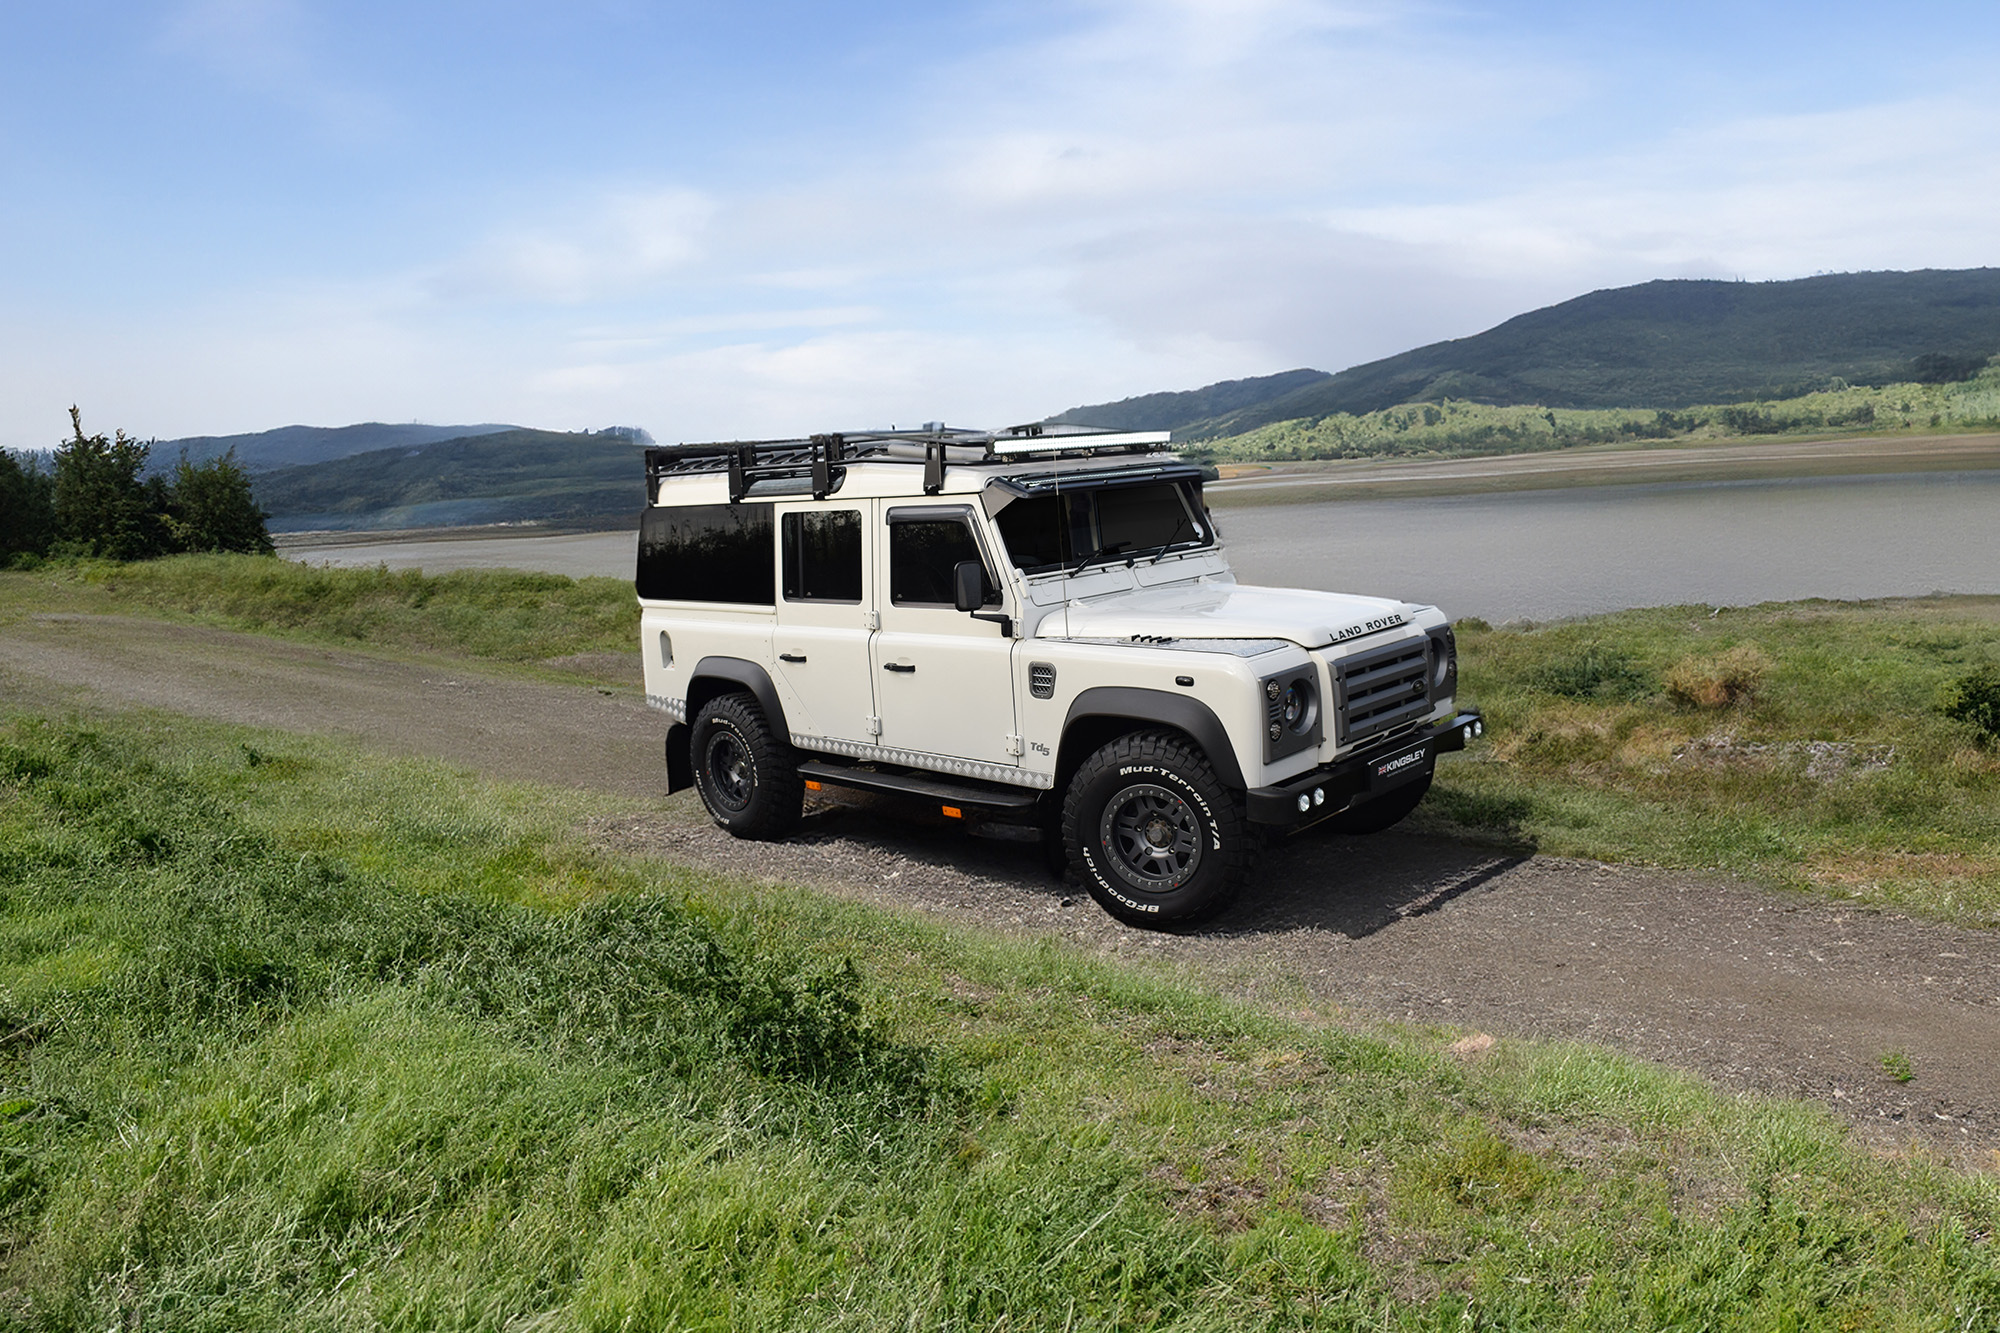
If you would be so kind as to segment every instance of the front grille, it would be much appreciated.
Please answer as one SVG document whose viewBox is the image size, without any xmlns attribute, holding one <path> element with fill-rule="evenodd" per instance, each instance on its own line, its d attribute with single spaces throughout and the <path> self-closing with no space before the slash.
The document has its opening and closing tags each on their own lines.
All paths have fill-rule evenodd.
<svg viewBox="0 0 2000 1333">
<path fill-rule="evenodd" d="M 1428 689 L 1431 639 L 1417 637 L 1335 662 L 1334 669 L 1338 692 L 1337 718 L 1338 742 L 1345 745 L 1386 733 L 1423 718 L 1432 707 Z"/>
<path fill-rule="evenodd" d="M 1031 662 L 1029 666 L 1030 682 L 1030 692 L 1033 697 L 1045 699 L 1052 698 L 1055 686 L 1056 672 L 1054 664 L 1043 662 Z"/>
</svg>

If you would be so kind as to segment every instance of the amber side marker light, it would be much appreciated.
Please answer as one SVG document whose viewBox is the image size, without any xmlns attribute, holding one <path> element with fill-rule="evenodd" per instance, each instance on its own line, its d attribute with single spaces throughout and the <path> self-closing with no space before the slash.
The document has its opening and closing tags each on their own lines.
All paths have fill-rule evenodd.
<svg viewBox="0 0 2000 1333">
<path fill-rule="evenodd" d="M 945 806 L 941 806 L 942 812 L 945 817 L 957 819 L 962 819 L 963 815 L 962 811 L 959 807 Z"/>
<path fill-rule="evenodd" d="M 806 789 L 810 791 L 819 791 L 823 789 L 821 783 L 815 780 L 807 779 L 804 784 Z"/>
</svg>

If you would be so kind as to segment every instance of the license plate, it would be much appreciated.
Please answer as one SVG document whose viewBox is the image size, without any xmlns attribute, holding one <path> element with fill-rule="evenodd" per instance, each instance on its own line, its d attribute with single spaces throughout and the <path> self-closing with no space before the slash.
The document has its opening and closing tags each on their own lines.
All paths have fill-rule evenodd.
<svg viewBox="0 0 2000 1333">
<path fill-rule="evenodd" d="M 1418 777 L 1428 770 L 1432 744 L 1427 740 L 1410 747 L 1380 756 L 1371 761 L 1368 768 L 1368 784 L 1371 790 L 1379 790 L 1395 786 Z"/>
</svg>

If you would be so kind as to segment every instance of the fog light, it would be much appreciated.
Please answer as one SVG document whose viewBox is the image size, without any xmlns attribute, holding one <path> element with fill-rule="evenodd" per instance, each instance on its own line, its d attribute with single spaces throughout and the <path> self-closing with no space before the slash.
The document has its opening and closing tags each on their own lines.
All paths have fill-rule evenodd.
<svg viewBox="0 0 2000 1333">
<path fill-rule="evenodd" d="M 1312 799 L 1309 795 L 1301 794 L 1298 798 L 1297 802 L 1299 811 L 1303 813 L 1309 811 L 1312 806 Z"/>
<path fill-rule="evenodd" d="M 1325 798 L 1323 789 L 1315 788 L 1312 794 L 1312 801 L 1315 806 L 1319 806 L 1324 804 Z"/>
<path fill-rule="evenodd" d="M 1475 720 L 1472 725 L 1471 730 L 1473 736 L 1478 737 L 1483 735 L 1483 721 Z"/>
</svg>

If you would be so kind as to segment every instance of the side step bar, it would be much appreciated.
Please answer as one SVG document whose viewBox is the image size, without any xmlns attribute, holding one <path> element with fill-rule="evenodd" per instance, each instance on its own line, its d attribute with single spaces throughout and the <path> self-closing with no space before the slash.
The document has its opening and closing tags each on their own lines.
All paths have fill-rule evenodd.
<svg viewBox="0 0 2000 1333">
<path fill-rule="evenodd" d="M 825 784 L 911 797 L 945 806 L 945 813 L 958 818 L 965 807 L 988 813 L 1021 813 L 1035 806 L 1039 793 L 1034 791 L 963 784 L 928 775 L 888 774 L 811 760 L 798 764 L 799 772 L 808 784 Z"/>
</svg>

